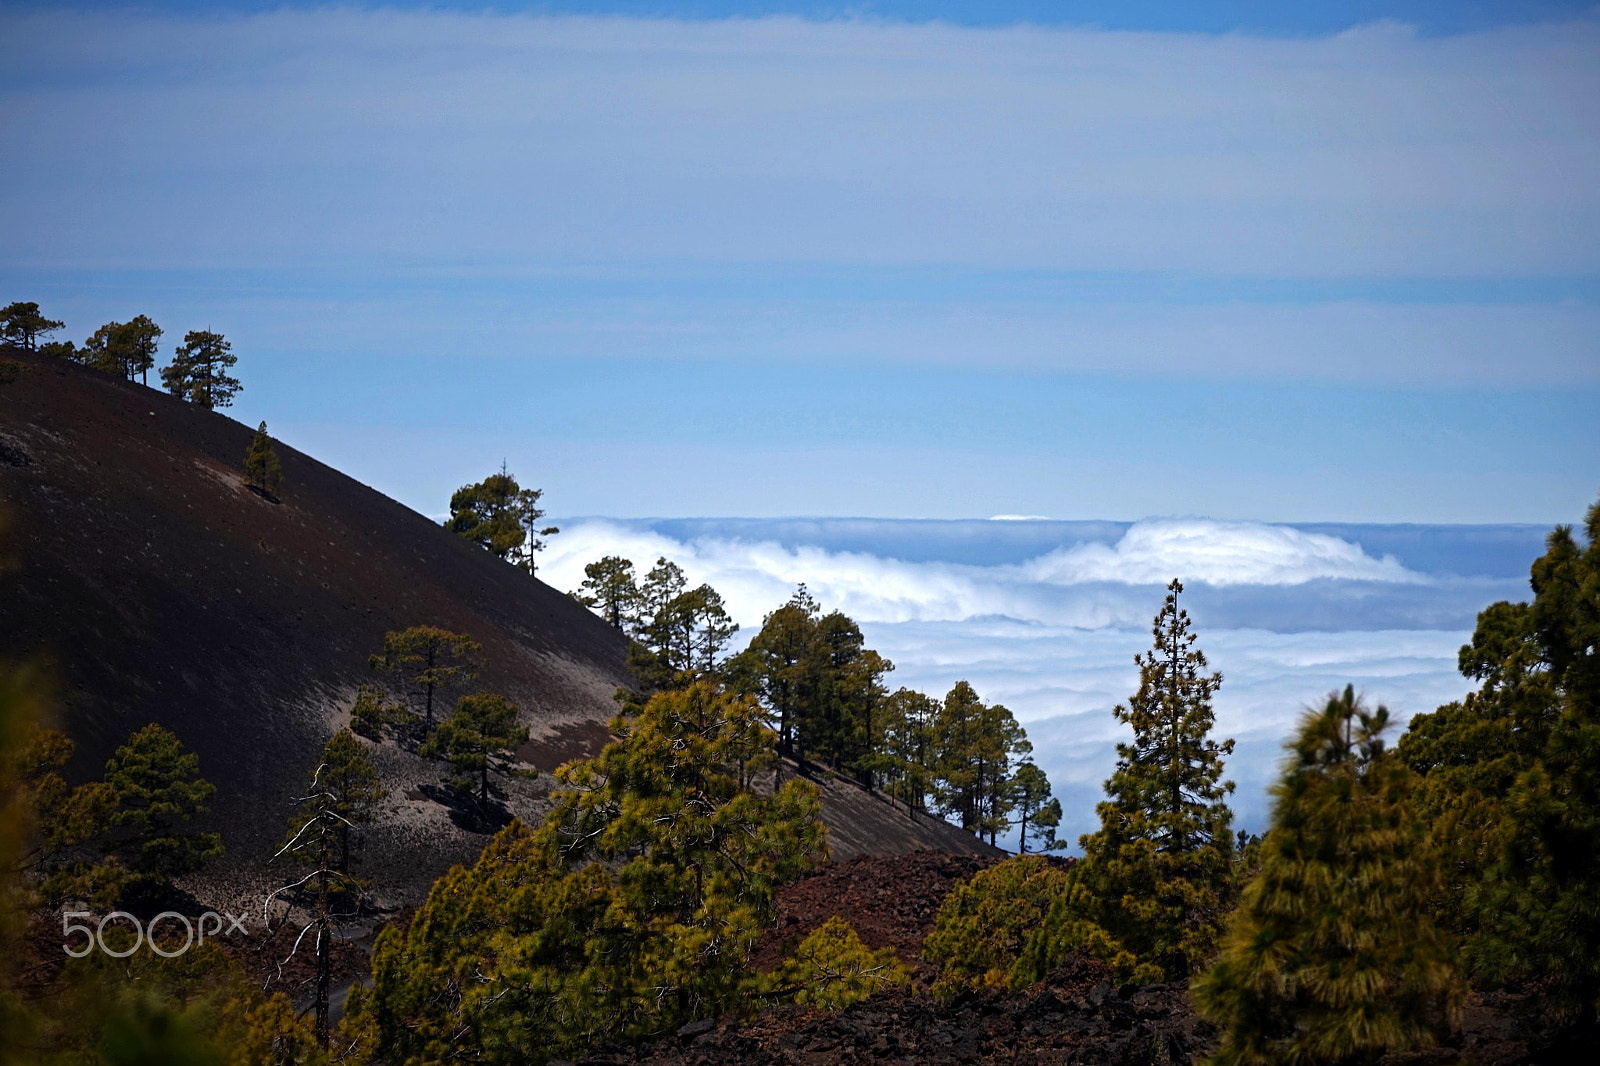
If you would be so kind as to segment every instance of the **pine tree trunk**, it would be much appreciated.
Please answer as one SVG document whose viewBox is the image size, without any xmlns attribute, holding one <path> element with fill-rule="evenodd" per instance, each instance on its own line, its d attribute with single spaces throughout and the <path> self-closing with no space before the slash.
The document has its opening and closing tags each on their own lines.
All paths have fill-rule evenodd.
<svg viewBox="0 0 1600 1066">
<path fill-rule="evenodd" d="M 326 872 L 319 876 L 319 927 L 317 969 L 316 1010 L 315 1033 L 318 1047 L 325 1052 L 329 1045 L 329 1021 L 331 926 L 329 918 L 329 896 Z"/>
</svg>

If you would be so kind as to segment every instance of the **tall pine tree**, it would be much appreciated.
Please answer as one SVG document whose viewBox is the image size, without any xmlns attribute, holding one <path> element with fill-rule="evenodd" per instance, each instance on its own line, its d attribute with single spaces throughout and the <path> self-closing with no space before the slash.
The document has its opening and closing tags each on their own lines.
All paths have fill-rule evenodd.
<svg viewBox="0 0 1600 1066">
<path fill-rule="evenodd" d="M 1075 874 L 1077 889 L 1054 908 L 1033 949 L 1040 975 L 1069 950 L 1082 950 L 1112 959 L 1125 973 L 1183 979 L 1210 960 L 1235 891 L 1230 809 L 1224 800 L 1235 786 L 1221 780 L 1224 756 L 1232 752 L 1233 740 L 1218 743 L 1209 737 L 1214 718 L 1211 698 L 1223 678 L 1208 671 L 1186 612 L 1177 604 L 1183 585 L 1174 579 L 1153 625 L 1153 647 L 1135 660 L 1140 669 L 1140 687 L 1127 704 L 1114 707 L 1113 715 L 1133 728 L 1134 742 L 1119 744 L 1117 768 L 1105 785 L 1108 798 L 1097 806 L 1102 828 L 1080 839 L 1086 855 Z"/>
<path fill-rule="evenodd" d="M 1422 820 L 1410 798 L 1414 776 L 1382 742 L 1388 716 L 1383 706 L 1370 714 L 1348 687 L 1302 721 L 1284 778 L 1275 786 L 1272 822 L 1261 848 L 1262 864 L 1230 922 L 1219 962 L 1193 985 L 1200 1011 L 1224 1030 L 1211 1066 L 1251 1066 L 1281 1063 L 1332 1064 L 1376 1061 L 1383 1053 L 1431 1043 L 1447 1024 L 1461 994 L 1449 944 L 1434 923 L 1430 898 L 1438 883 Z"/>
<path fill-rule="evenodd" d="M 370 669 L 391 675 L 401 686 L 403 695 L 414 709 L 420 703 L 424 733 L 432 731 L 436 697 L 457 686 L 466 684 L 476 677 L 481 665 L 482 646 L 468 635 L 450 632 L 435 626 L 424 625 L 387 633 L 382 654 L 370 656 Z"/>
<path fill-rule="evenodd" d="M 207 409 L 229 406 L 242 384 L 226 372 L 238 362 L 229 343 L 222 335 L 208 331 L 191 331 L 185 334 L 184 343 L 175 349 L 172 363 L 159 371 L 163 384 L 173 395 Z"/>
<path fill-rule="evenodd" d="M 1460 650 L 1460 670 L 1481 685 L 1463 700 L 1414 718 L 1398 749 L 1411 768 L 1425 775 L 1420 800 L 1453 874 L 1439 905 L 1465 936 L 1465 953 L 1476 981 L 1491 983 L 1520 976 L 1549 984 L 1580 1021 L 1593 1025 L 1600 1014 L 1600 505 L 1599 501 L 1586 513 L 1586 546 L 1566 526 L 1555 528 L 1531 570 L 1532 603 L 1495 603 L 1480 614 L 1472 642 Z"/>
</svg>

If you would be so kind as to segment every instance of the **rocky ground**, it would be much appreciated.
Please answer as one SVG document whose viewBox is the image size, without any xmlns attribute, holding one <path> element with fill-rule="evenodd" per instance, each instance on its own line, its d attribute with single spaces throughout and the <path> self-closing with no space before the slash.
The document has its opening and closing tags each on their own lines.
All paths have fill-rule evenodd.
<svg viewBox="0 0 1600 1066">
<path fill-rule="evenodd" d="M 999 861 L 999 856 L 956 855 L 937 851 L 920 851 L 890 860 L 863 858 L 825 864 L 816 874 L 780 890 L 777 921 L 758 943 L 753 961 L 757 969 L 768 971 L 777 966 L 803 938 L 834 915 L 846 916 L 865 945 L 874 950 L 892 945 L 901 961 L 912 969 L 915 984 L 926 987 L 937 977 L 937 968 L 921 958 L 921 943 L 932 928 L 942 901 L 956 883 Z"/>
<path fill-rule="evenodd" d="M 750 1021 L 685 1027 L 675 1039 L 640 1048 L 606 1049 L 582 1061 L 587 1066 L 613 1063 L 658 1066 L 812 1066 L 887 1063 L 950 1066 L 958 1064 L 1102 1064 L 1189 1063 L 1214 1045 L 1214 1031 L 1188 1011 L 1185 988 L 1174 985 L 1116 987 L 1098 961 L 1076 958 L 1024 993 L 990 991 L 964 994 L 945 1004 L 922 990 L 897 990 L 875 996 L 834 1015 L 793 1007 L 768 1010 Z"/>
<path fill-rule="evenodd" d="M 835 1015 L 800 1007 L 769 1008 L 752 1018 L 707 1020 L 688 1025 L 671 1037 L 644 1046 L 600 1048 L 579 1063 L 585 1066 L 822 1066 L 874 1063 L 932 1066 L 1023 1064 L 1183 1064 L 1196 1062 L 1215 1047 L 1216 1031 L 1192 1012 L 1184 985 L 1118 986 L 1098 960 L 1074 957 L 1030 990 L 970 992 L 943 1003 L 926 991 L 938 971 L 920 952 L 944 896 L 955 883 L 998 861 L 995 857 L 921 852 L 889 859 L 858 859 L 827 864 L 814 875 L 781 890 L 777 925 L 757 944 L 756 965 L 771 968 L 800 939 L 834 914 L 845 917 L 872 949 L 890 945 L 913 970 L 913 987 L 884 992 Z M 1473 994 L 1464 1006 L 1459 1028 L 1445 1047 L 1385 1057 L 1381 1066 L 1470 1063 L 1480 1066 L 1541 1066 L 1592 1062 L 1592 1044 L 1568 1036 L 1552 1038 L 1560 1024 L 1533 989 Z"/>
</svg>

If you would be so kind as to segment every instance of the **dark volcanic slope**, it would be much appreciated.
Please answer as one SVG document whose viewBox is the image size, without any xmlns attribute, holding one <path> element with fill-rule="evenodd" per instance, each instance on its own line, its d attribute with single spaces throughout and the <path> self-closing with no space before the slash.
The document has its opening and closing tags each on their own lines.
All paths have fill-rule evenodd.
<svg viewBox="0 0 1600 1066">
<path fill-rule="evenodd" d="M 9 350 L 1 353 L 24 365 L 16 380 L 0 384 L 0 508 L 11 518 L 7 555 L 19 566 L 0 580 L 0 656 L 40 655 L 56 665 L 65 724 L 78 746 L 74 776 L 90 778 L 131 731 L 154 720 L 170 727 L 200 756 L 202 773 L 219 786 L 212 813 L 232 854 L 259 854 L 282 838 L 287 801 L 300 791 L 314 756 L 344 713 L 386 631 L 426 623 L 469 633 L 483 643 L 490 665 L 478 687 L 506 694 L 520 706 L 535 738 L 523 756 L 537 764 L 588 753 L 603 743 L 615 688 L 625 680 L 625 642 L 613 630 L 565 596 L 438 527 L 431 520 L 280 443 L 286 485 L 277 504 L 244 489 L 240 465 L 253 429 L 148 388 Z M 455 856 L 417 854 L 410 865 L 433 866 Z"/>
</svg>

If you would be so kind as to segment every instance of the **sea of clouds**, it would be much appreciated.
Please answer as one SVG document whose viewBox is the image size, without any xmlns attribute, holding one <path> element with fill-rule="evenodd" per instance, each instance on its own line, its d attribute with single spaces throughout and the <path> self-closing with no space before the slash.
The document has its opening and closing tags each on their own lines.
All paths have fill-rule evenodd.
<svg viewBox="0 0 1600 1066">
<path fill-rule="evenodd" d="M 1471 686 L 1456 670 L 1456 653 L 1471 632 L 1477 612 L 1498 599 L 1525 599 L 1527 566 L 1542 548 L 1543 526 L 1299 526 L 1174 517 L 1133 522 L 1061 522 L 1044 520 L 714 519 L 634 520 L 583 518 L 564 522 L 541 559 L 539 577 L 560 590 L 577 589 L 585 565 L 609 554 L 630 558 L 641 573 L 663 555 L 683 567 L 691 583 L 709 583 L 723 595 L 744 644 L 803 581 L 825 610 L 840 609 L 860 623 L 867 642 L 896 664 L 887 682 L 942 696 L 957 680 L 968 680 L 986 700 L 1005 703 L 1022 722 L 1065 810 L 1062 835 L 1071 839 L 1097 825 L 1093 809 L 1115 761 L 1115 744 L 1131 735 L 1110 712 L 1138 688 L 1135 656 L 1151 646 L 1151 624 L 1170 578 L 1179 577 L 1201 649 L 1225 679 L 1215 699 L 1217 734 L 1237 740 L 1227 775 L 1239 785 L 1233 802 L 1243 828 L 1263 829 L 1283 741 L 1304 709 L 1347 683 L 1390 710 L 1399 730 L 1412 716 L 1461 697 Z"/>
</svg>

